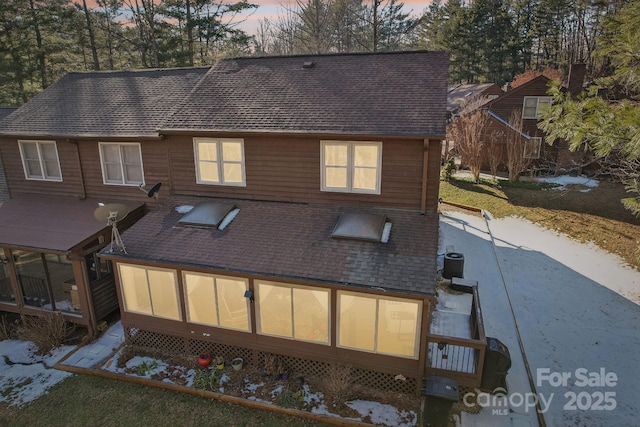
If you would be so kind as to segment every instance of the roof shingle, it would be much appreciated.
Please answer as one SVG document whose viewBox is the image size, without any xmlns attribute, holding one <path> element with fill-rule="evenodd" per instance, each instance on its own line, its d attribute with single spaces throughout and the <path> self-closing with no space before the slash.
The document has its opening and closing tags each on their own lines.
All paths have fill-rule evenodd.
<svg viewBox="0 0 640 427">
<path fill-rule="evenodd" d="M 96 72 L 73 72 L 66 75 L 20 108 L 0 123 L 0 134 L 5 135 L 45 137 L 105 137 L 158 136 L 158 127 L 210 68 L 189 68 L 180 69 Z"/>
<path fill-rule="evenodd" d="M 163 126 L 164 130 L 192 130 L 348 134 L 441 137 L 445 135 L 448 53 L 419 51 L 369 54 L 348 54 L 228 59 L 220 61 L 208 73 Z M 303 67 L 303 63 L 313 63 L 312 67 Z"/>
<path fill-rule="evenodd" d="M 433 295 L 436 272 L 438 218 L 436 214 L 422 215 L 416 212 L 373 208 L 354 208 L 326 205 L 301 204 L 173 196 L 163 201 L 163 205 L 156 208 L 121 235 L 128 253 L 115 256 L 149 262 L 157 262 L 270 277 L 316 281 L 360 287 L 378 287 L 397 292 L 421 295 Z M 353 210 L 386 215 L 393 226 L 388 244 L 331 238 L 331 234 L 340 213 Z M 193 206 L 204 200 L 211 200 L 235 204 L 241 211 L 225 230 L 179 227 L 178 220 L 183 216 L 176 211 L 176 207 L 187 205 Z"/>
</svg>

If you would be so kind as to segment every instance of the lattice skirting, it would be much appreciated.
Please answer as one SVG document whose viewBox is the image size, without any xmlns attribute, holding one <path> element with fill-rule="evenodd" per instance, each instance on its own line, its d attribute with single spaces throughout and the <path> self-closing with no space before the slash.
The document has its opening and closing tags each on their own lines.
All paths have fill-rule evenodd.
<svg viewBox="0 0 640 427">
<path fill-rule="evenodd" d="M 194 356 L 206 351 L 213 355 L 221 355 L 227 360 L 237 357 L 242 357 L 245 361 L 249 361 L 258 366 L 263 366 L 266 357 L 269 353 L 257 350 L 221 344 L 213 342 L 152 332 L 130 327 L 125 327 L 125 338 L 127 344 L 156 349 L 160 351 L 177 355 Z M 403 380 L 394 379 L 396 375 L 358 368 L 351 368 L 351 376 L 355 383 L 380 390 L 409 394 L 416 394 L 417 378 L 407 378 Z M 324 377 L 329 374 L 331 367 L 329 363 L 277 354 L 280 361 L 292 372 L 297 376 L 309 376 Z"/>
</svg>

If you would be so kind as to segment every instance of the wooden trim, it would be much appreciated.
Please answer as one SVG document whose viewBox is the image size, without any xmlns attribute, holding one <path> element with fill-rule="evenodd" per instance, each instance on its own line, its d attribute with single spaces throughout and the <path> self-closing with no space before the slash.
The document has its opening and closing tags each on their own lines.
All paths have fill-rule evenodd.
<svg viewBox="0 0 640 427">
<path fill-rule="evenodd" d="M 429 149 L 430 139 L 424 139 L 423 152 L 423 164 L 422 185 L 421 212 L 423 214 L 427 213 L 426 212 L 427 199 L 428 175 Z"/>
<path fill-rule="evenodd" d="M 76 146 L 76 158 L 78 163 L 78 167 L 80 171 L 79 177 L 80 181 L 81 194 L 81 198 L 84 199 L 86 198 L 86 191 L 84 179 L 84 173 L 80 156 L 80 153 L 79 144 L 77 140 L 69 139 L 68 142 Z"/>
<path fill-rule="evenodd" d="M 183 130 L 181 129 L 165 129 L 159 131 L 161 139 L 171 135 L 176 136 L 207 137 L 205 136 L 226 137 L 279 137 L 288 136 L 295 137 L 326 138 L 336 138 L 342 140 L 347 139 L 351 141 L 387 139 L 413 139 L 444 138 L 446 135 L 410 135 L 380 134 L 364 134 L 313 132 L 305 131 L 287 131 L 289 132 L 279 131 L 270 132 L 264 131 L 244 131 L 204 129 Z"/>
</svg>

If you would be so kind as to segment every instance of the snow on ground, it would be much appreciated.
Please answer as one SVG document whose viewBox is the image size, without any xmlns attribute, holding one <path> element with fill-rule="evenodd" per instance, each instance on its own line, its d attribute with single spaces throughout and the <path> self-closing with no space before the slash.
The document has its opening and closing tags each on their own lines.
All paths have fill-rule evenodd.
<svg viewBox="0 0 640 427">
<path fill-rule="evenodd" d="M 54 369 L 51 367 L 75 348 L 71 346 L 65 346 L 55 349 L 45 356 L 36 355 L 37 347 L 30 342 L 15 340 L 0 341 L 0 392 L 0 402 L 6 402 L 13 406 L 21 406 L 34 400 L 46 393 L 48 389 L 72 374 Z"/>
<path fill-rule="evenodd" d="M 566 189 L 570 186 L 580 186 L 587 187 L 578 191 L 585 192 L 591 191 L 589 189 L 599 186 L 599 181 L 591 179 L 585 176 L 579 176 L 561 175 L 563 176 L 547 177 L 539 177 L 534 180 L 541 182 L 556 184 L 559 186 L 552 188 L 555 190 L 561 190 Z"/>
<path fill-rule="evenodd" d="M 640 367 L 637 356 L 640 352 L 640 273 L 626 266 L 621 259 L 590 245 L 582 244 L 518 218 L 492 219 L 486 223 L 481 217 L 456 213 L 446 213 L 441 220 L 441 248 L 451 245 L 465 256 L 464 273 L 466 279 L 477 280 L 487 335 L 498 338 L 506 344 L 511 353 L 513 365 L 507 377 L 508 393 L 511 409 L 517 414 L 529 414 L 530 425 L 538 425 L 534 415 L 519 399 L 527 396 L 528 382 L 522 359 L 518 361 L 519 349 L 509 305 L 510 301 L 531 370 L 537 399 L 546 399 L 543 406 L 545 422 L 550 426 L 578 425 L 583 426 L 637 426 L 637 398 L 640 394 Z M 490 405 L 477 415 L 463 415 L 462 426 L 505 425 L 504 415 L 492 415 Z"/>
</svg>

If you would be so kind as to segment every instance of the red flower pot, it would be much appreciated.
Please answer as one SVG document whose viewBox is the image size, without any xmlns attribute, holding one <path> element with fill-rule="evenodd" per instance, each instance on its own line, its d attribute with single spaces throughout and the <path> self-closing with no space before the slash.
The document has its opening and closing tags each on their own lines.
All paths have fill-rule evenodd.
<svg viewBox="0 0 640 427">
<path fill-rule="evenodd" d="M 205 352 L 204 352 L 199 355 L 198 360 L 199 365 L 203 367 L 207 367 L 210 365 L 211 361 L 211 357 L 209 353 Z"/>
</svg>

